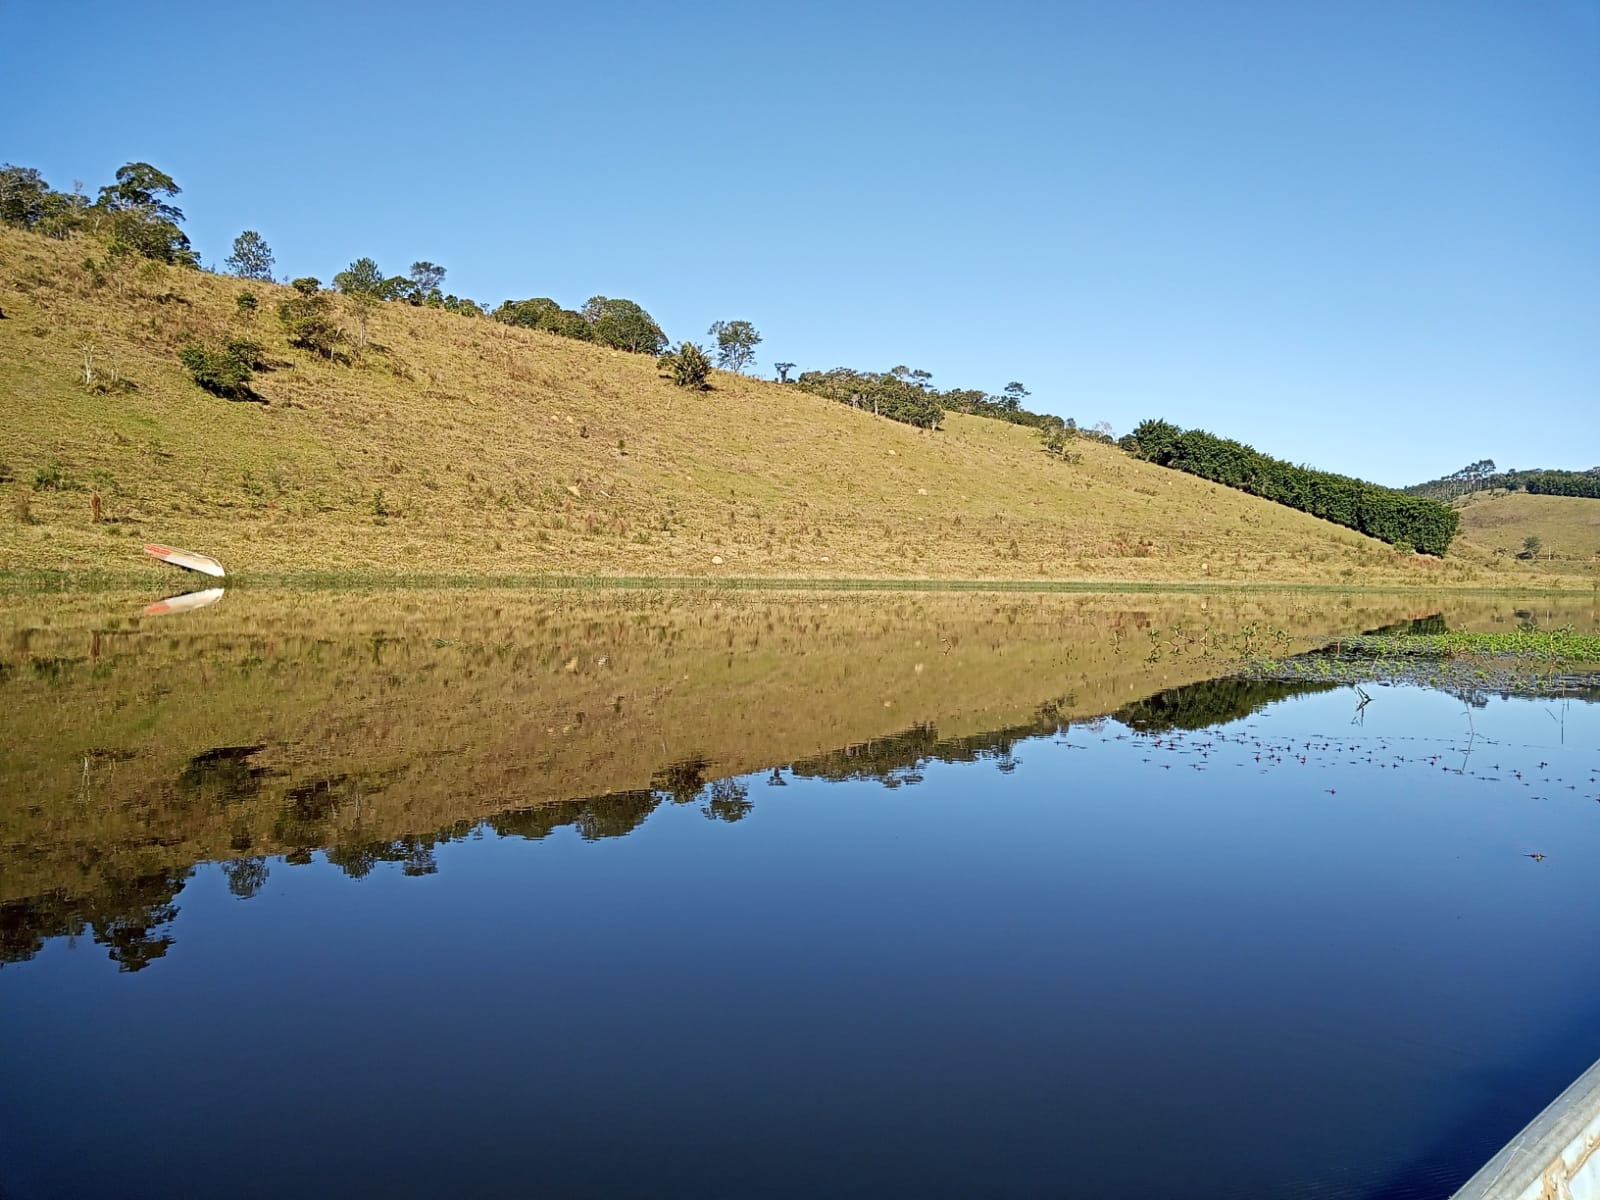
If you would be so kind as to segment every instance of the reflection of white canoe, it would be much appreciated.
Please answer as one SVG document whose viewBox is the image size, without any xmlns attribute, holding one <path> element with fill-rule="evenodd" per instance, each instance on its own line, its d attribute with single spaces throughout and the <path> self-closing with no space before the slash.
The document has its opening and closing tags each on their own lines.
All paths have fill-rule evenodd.
<svg viewBox="0 0 1600 1200">
<path fill-rule="evenodd" d="M 149 605 L 143 610 L 145 615 L 157 615 L 194 610 L 214 603 L 223 596 L 225 590 L 222 586 L 201 591 L 177 595 Z"/>
<path fill-rule="evenodd" d="M 144 547 L 145 552 L 170 564 L 217 577 L 223 577 L 225 573 L 224 569 L 218 561 L 208 556 L 159 544 L 149 544 Z"/>
</svg>

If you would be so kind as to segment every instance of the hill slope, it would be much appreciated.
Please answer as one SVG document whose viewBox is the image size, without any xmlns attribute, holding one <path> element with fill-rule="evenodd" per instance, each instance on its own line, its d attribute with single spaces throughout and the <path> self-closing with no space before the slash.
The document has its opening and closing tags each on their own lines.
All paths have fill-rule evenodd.
<svg viewBox="0 0 1600 1200">
<path fill-rule="evenodd" d="M 103 247 L 0 229 L 0 398 L 0 460 L 12 497 L 0 519 L 0 568 L 125 569 L 140 564 L 139 542 L 161 540 L 215 553 L 236 570 L 333 570 L 795 577 L 1280 580 L 1358 583 L 1465 582 L 1483 577 L 1471 562 L 1423 560 L 1302 514 L 1081 441 L 1076 465 L 1051 460 L 1028 429 L 954 414 L 936 434 L 889 422 L 795 389 L 718 372 L 707 394 L 673 389 L 650 359 L 442 311 L 386 303 L 372 317 L 367 350 L 342 365 L 291 349 L 273 312 L 289 289 L 144 262 L 87 270 L 82 261 Z M 256 340 L 275 367 L 254 382 L 267 405 L 224 401 L 198 389 L 177 360 L 192 339 Z M 135 387 L 98 392 L 83 385 L 86 352 L 101 387 L 117 376 Z M 241 315 L 234 301 L 248 287 L 260 295 L 259 312 Z M 102 496 L 105 522 L 91 522 L 90 490 Z"/>
<path fill-rule="evenodd" d="M 1513 555 L 1521 551 L 1526 537 L 1539 537 L 1544 555 L 1554 554 L 1558 560 L 1590 562 L 1600 555 L 1600 500 L 1568 496 L 1539 495 L 1522 492 L 1477 492 L 1456 502 L 1461 514 L 1460 538 L 1464 549 Z"/>
</svg>

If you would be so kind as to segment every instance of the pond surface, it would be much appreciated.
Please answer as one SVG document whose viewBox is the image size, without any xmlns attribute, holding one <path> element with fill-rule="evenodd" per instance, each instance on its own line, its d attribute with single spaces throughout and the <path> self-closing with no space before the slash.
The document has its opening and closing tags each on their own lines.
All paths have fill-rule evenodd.
<svg viewBox="0 0 1600 1200">
<path fill-rule="evenodd" d="M 819 597 L 462 593 L 287 597 L 239 592 L 205 609 L 146 618 L 131 597 L 0 597 L 0 1196 L 874 1195 L 1446 1196 L 1600 1053 L 1600 706 L 1382 687 L 1230 679 L 1238 650 L 1296 651 L 1325 638 L 1435 616 L 1453 629 L 1600 624 L 1592 605 L 1449 597 Z"/>
</svg>

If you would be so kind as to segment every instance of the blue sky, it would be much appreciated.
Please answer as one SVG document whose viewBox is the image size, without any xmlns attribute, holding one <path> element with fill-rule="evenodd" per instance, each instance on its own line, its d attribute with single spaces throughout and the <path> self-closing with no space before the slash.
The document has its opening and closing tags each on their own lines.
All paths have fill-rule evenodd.
<svg viewBox="0 0 1600 1200">
<path fill-rule="evenodd" d="M 1503 467 L 1600 465 L 1600 0 L 1237 2 L 798 4 L 110 4 L 36 6 L 0 43 L 8 101 L 0 116 L 0 159 L 38 167 L 55 187 L 100 186 L 125 160 L 151 160 L 181 183 L 190 236 L 208 264 L 221 261 L 241 228 L 261 230 L 284 273 L 328 277 L 362 254 L 397 273 L 421 257 L 448 267 L 448 289 L 488 302 L 546 294 L 574 307 L 596 292 L 639 300 L 674 338 L 700 337 L 716 318 L 750 318 L 765 335 L 760 364 L 927 368 L 940 386 L 1030 386 L 1033 406 L 1125 431 L 1147 415 L 1208 428 L 1293 460 L 1403 485 L 1491 456 Z"/>
</svg>

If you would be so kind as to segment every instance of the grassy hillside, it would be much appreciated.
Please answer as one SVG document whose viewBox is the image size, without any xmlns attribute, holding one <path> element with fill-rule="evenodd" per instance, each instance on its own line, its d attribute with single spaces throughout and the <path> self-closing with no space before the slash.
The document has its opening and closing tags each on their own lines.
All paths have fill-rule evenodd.
<svg viewBox="0 0 1600 1200">
<path fill-rule="evenodd" d="M 887 421 L 793 389 L 718 372 L 707 394 L 673 389 L 648 358 L 440 311 L 387 303 L 372 318 L 367 349 L 341 365 L 289 348 L 274 313 L 287 288 L 252 283 L 261 305 L 253 316 L 235 308 L 243 281 L 147 262 L 85 268 L 104 247 L 0 229 L 0 397 L 0 466 L 12 479 L 0 521 L 0 569 L 141 570 L 140 542 L 165 541 L 214 553 L 236 571 L 326 570 L 800 577 L 1305 581 L 1400 585 L 1485 582 L 1486 567 L 1463 559 L 1423 560 L 1326 522 L 1082 441 L 1075 465 L 1050 459 L 1030 430 L 954 414 L 936 434 Z M 194 338 L 259 341 L 275 368 L 254 381 L 266 404 L 231 402 L 201 392 L 178 364 L 178 351 Z M 92 523 L 91 492 L 101 495 L 104 522 Z M 84 385 L 87 352 L 100 390 Z"/>
<path fill-rule="evenodd" d="M 1526 537 L 1535 536 L 1543 543 L 1543 555 L 1555 554 L 1557 562 L 1537 564 L 1543 569 L 1594 563 L 1600 558 L 1600 500 L 1577 497 L 1498 492 L 1474 492 L 1456 503 L 1461 513 L 1460 539 L 1470 548 L 1484 553 L 1513 555 L 1521 551 Z"/>
</svg>

